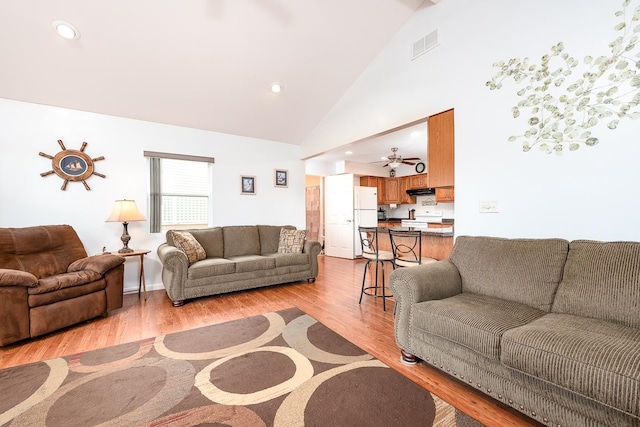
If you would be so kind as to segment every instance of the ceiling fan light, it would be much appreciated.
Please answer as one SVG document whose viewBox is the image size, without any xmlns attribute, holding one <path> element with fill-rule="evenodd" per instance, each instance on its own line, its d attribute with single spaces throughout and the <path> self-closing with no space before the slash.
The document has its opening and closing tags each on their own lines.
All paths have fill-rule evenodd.
<svg viewBox="0 0 640 427">
<path fill-rule="evenodd" d="M 398 168 L 401 164 L 401 162 L 395 161 L 388 163 L 388 166 L 392 168 L 393 169 Z"/>
</svg>

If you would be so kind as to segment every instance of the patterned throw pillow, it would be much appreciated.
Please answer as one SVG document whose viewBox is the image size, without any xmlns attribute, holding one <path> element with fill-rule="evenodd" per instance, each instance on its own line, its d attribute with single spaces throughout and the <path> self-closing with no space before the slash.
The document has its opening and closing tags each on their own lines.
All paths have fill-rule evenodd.
<svg viewBox="0 0 640 427">
<path fill-rule="evenodd" d="M 194 238 L 192 234 L 188 232 L 177 231 L 169 231 L 173 240 L 175 246 L 186 254 L 190 264 L 200 260 L 204 260 L 206 257 L 206 252 L 199 242 Z"/>
<path fill-rule="evenodd" d="M 302 251 L 307 232 L 306 230 L 292 230 L 283 228 L 280 233 L 279 242 L 278 253 L 302 253 Z"/>
</svg>

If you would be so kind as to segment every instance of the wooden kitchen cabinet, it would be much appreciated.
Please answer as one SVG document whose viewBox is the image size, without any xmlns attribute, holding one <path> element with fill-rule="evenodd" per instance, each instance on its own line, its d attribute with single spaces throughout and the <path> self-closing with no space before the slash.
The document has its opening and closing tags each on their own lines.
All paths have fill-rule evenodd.
<svg viewBox="0 0 640 427">
<path fill-rule="evenodd" d="M 413 196 L 410 196 L 405 192 L 412 187 L 410 187 L 411 180 L 411 176 L 406 176 L 401 178 L 401 203 L 404 204 L 415 204 L 417 199 Z"/>
<path fill-rule="evenodd" d="M 377 187 L 377 177 L 371 176 L 361 176 L 360 179 L 360 184 L 361 186 L 372 187 Z"/>
<path fill-rule="evenodd" d="M 385 204 L 402 204 L 401 191 L 402 182 L 401 178 L 385 178 L 385 192 L 384 196 Z"/>
<path fill-rule="evenodd" d="M 413 175 L 409 176 L 409 189 L 416 189 L 427 188 L 429 187 L 429 183 L 428 174 L 424 174 Z"/>
<path fill-rule="evenodd" d="M 377 196 L 378 204 L 386 204 L 386 178 L 376 177 L 377 178 L 376 183 L 377 181 Z"/>
<path fill-rule="evenodd" d="M 435 193 L 435 198 L 436 202 L 453 202 L 454 200 L 454 189 L 452 188 L 436 188 Z"/>
<path fill-rule="evenodd" d="M 399 178 L 395 177 L 390 178 L 386 178 L 370 176 L 364 176 L 360 177 L 360 186 L 377 187 L 378 204 L 416 204 L 416 198 L 405 193 L 408 189 L 427 188 L 429 183 L 427 174 L 421 174 L 419 175 L 412 175 Z M 443 201 L 449 201 L 448 196 L 444 196 Z"/>
<path fill-rule="evenodd" d="M 428 122 L 428 163 L 429 183 L 431 187 L 454 187 L 454 110 L 452 109 L 429 117 Z"/>
</svg>

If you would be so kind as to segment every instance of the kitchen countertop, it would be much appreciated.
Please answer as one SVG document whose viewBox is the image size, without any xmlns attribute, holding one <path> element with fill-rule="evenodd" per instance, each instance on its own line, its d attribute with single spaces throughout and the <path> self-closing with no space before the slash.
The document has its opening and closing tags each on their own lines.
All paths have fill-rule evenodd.
<svg viewBox="0 0 640 427">
<path fill-rule="evenodd" d="M 389 218 L 383 220 L 379 219 L 378 222 L 400 222 L 403 220 L 407 220 L 410 218 Z M 442 219 L 442 224 L 454 224 L 454 219 L 448 219 L 444 218 L 446 219 Z"/>
<path fill-rule="evenodd" d="M 439 232 L 433 230 L 438 230 L 438 228 L 431 229 L 425 228 L 419 227 L 421 228 L 409 227 L 394 226 L 392 227 L 378 227 L 378 230 L 385 232 L 387 232 L 389 229 L 403 231 L 410 231 L 417 230 L 421 231 L 422 235 L 442 237 L 453 237 L 455 233 L 451 232 Z M 382 219 L 381 222 L 385 222 Z"/>
</svg>

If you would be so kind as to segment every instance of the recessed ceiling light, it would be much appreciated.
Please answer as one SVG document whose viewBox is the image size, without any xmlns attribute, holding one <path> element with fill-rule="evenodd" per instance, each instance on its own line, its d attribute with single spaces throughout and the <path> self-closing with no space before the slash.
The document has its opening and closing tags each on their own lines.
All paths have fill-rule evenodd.
<svg viewBox="0 0 640 427">
<path fill-rule="evenodd" d="M 72 25 L 64 21 L 59 20 L 52 22 L 52 27 L 55 32 L 61 37 L 68 40 L 79 39 L 80 35 L 79 31 Z"/>
<path fill-rule="evenodd" d="M 280 93 L 282 90 L 282 86 L 280 83 L 276 82 L 273 82 L 271 86 L 271 91 L 275 93 Z"/>
<path fill-rule="evenodd" d="M 346 155 L 350 155 L 354 153 L 351 151 L 346 151 L 345 153 Z"/>
</svg>

